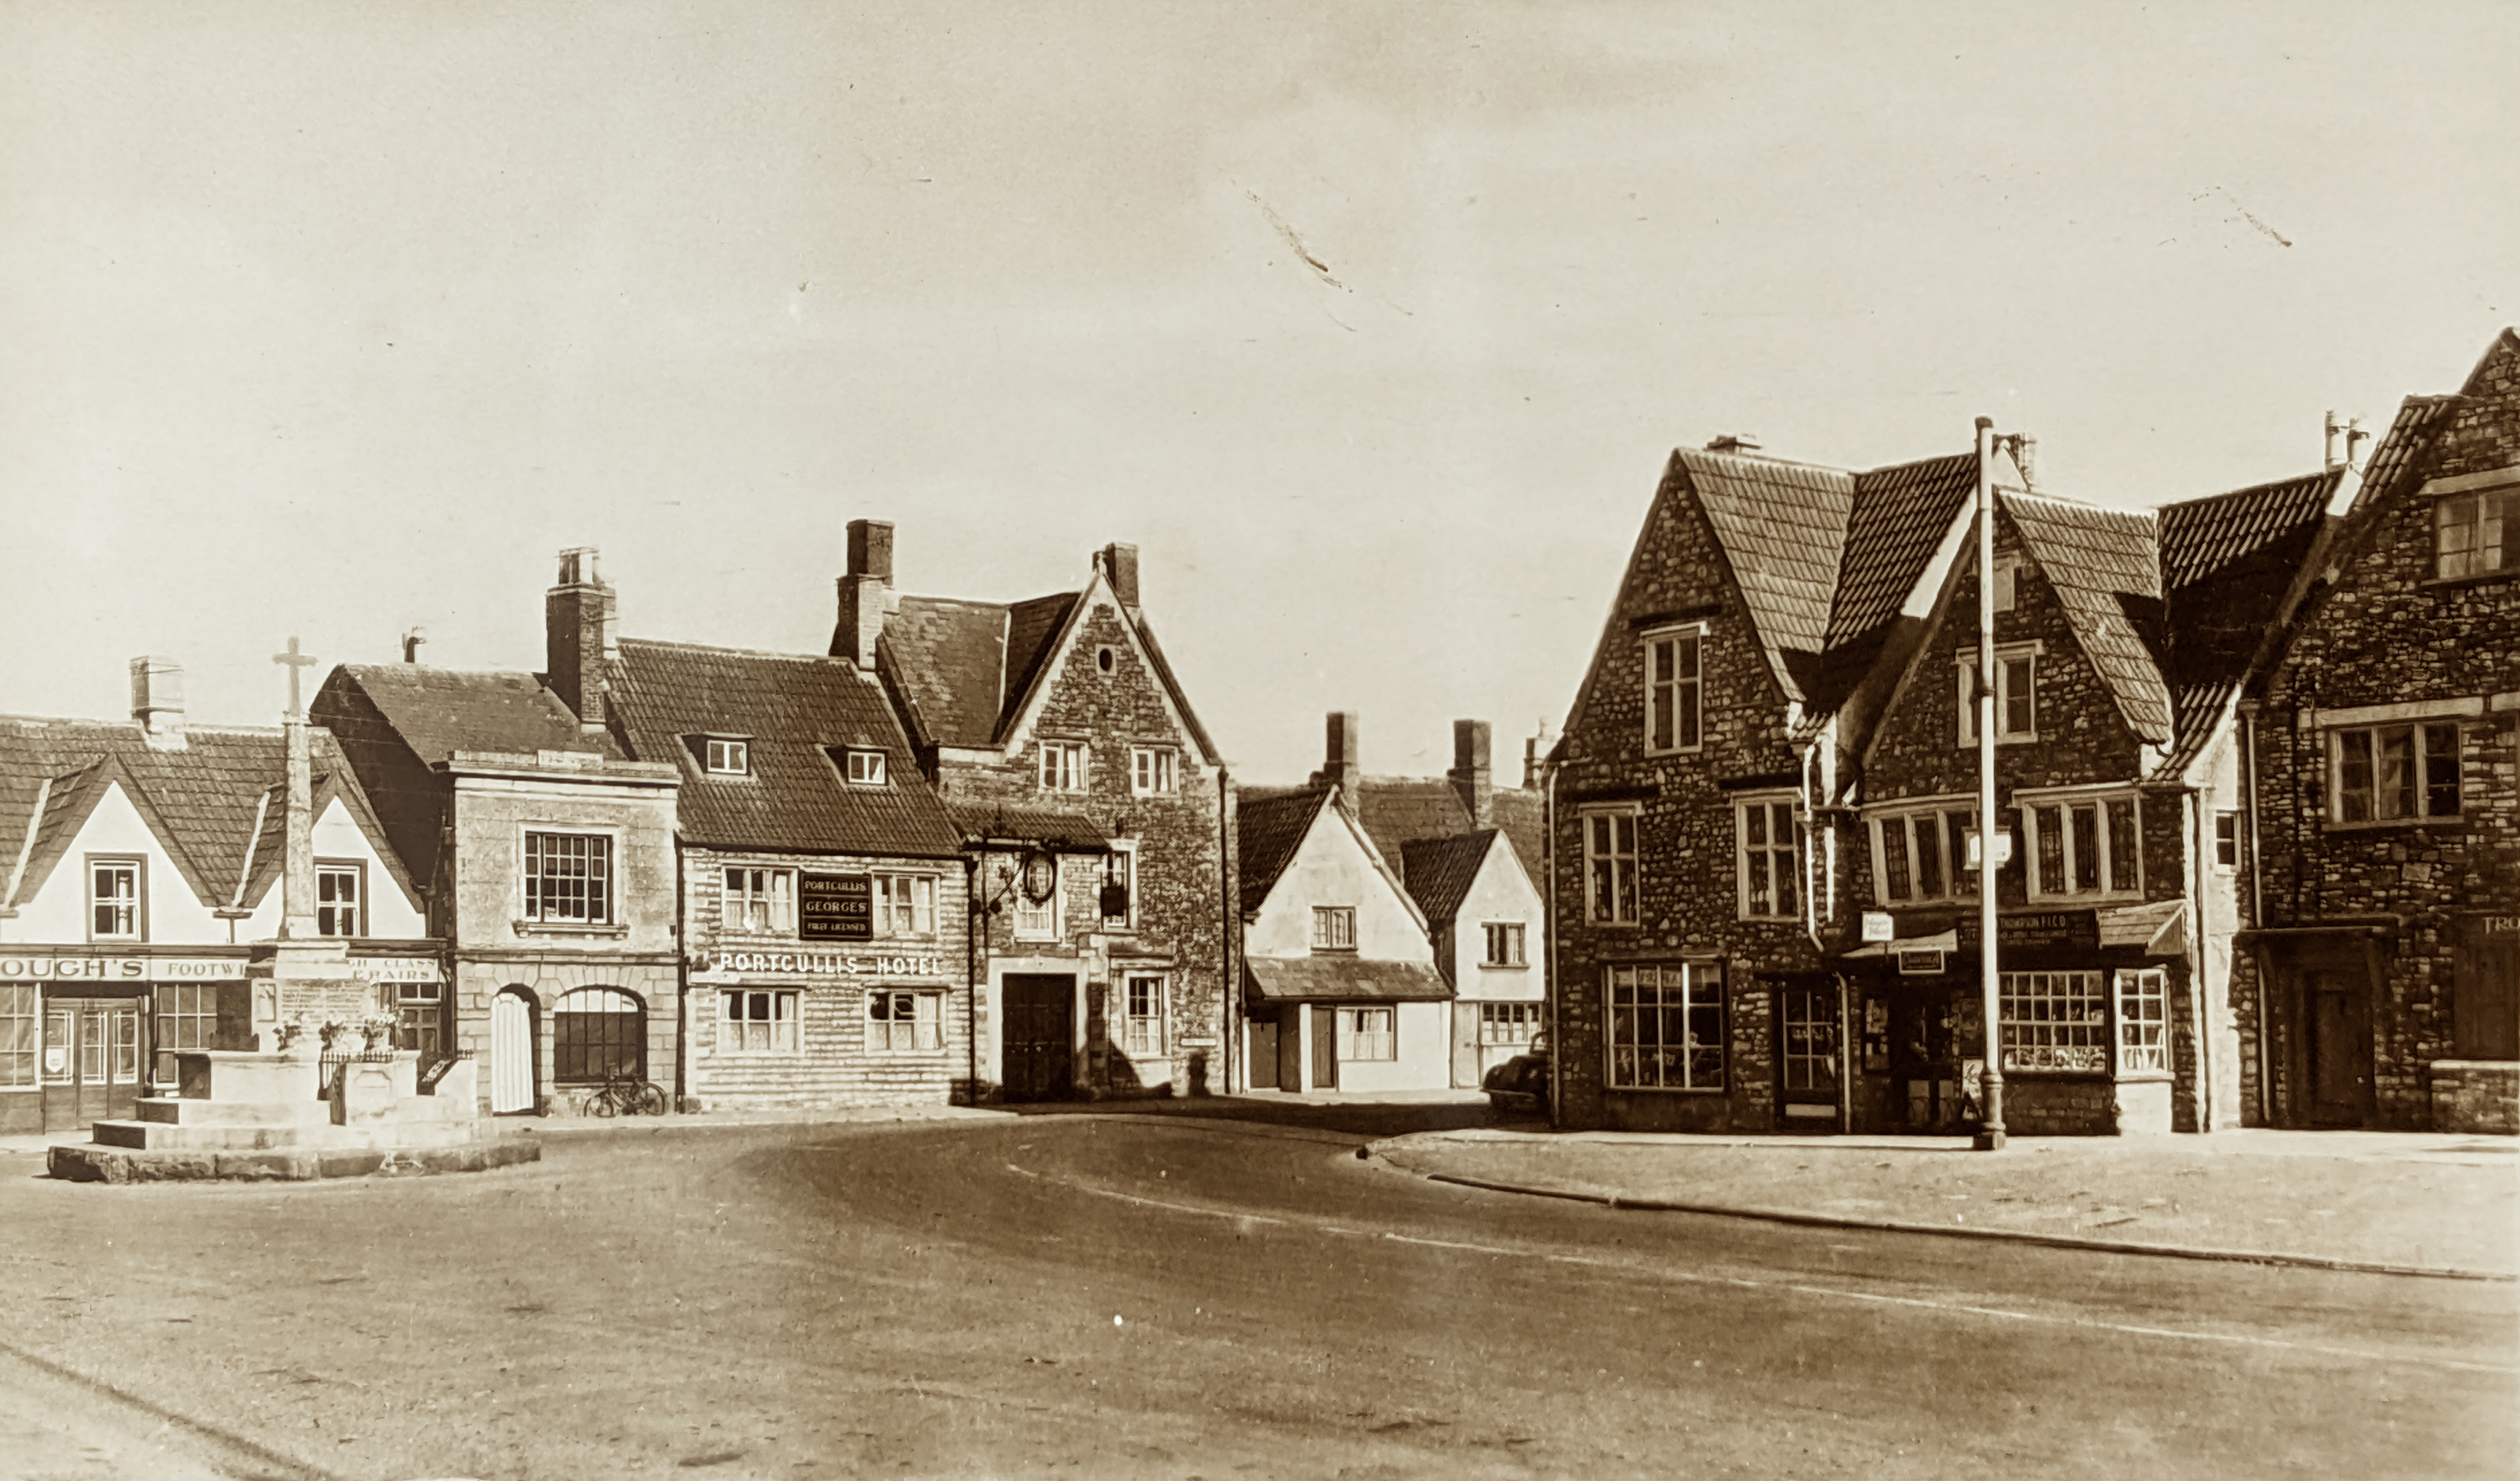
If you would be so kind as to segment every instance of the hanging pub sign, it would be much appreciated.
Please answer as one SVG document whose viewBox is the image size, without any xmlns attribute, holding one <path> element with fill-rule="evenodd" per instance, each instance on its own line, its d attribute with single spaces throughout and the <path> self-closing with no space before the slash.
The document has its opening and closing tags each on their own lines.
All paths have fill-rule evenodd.
<svg viewBox="0 0 2520 1481">
<path fill-rule="evenodd" d="M 1998 953 L 2021 950 L 2064 950 L 2098 951 L 2099 939 L 2095 911 L 2084 910 L 2006 915 L 1998 919 Z M 1983 939 L 1980 920 L 1972 914 L 1958 920 L 1958 945 L 1960 950 L 1973 952 L 1979 949 Z"/>
<path fill-rule="evenodd" d="M 870 941 L 873 937 L 873 894 L 870 875 L 824 875 L 801 873 L 798 881 L 799 939 L 811 941 Z"/>
</svg>

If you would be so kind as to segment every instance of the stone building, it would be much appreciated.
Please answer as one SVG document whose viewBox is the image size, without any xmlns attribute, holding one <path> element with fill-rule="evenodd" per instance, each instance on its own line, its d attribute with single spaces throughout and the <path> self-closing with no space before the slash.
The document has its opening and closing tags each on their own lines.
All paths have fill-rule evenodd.
<svg viewBox="0 0 2520 1481">
<path fill-rule="evenodd" d="M 496 1113 L 568 1112 L 610 1075 L 632 1075 L 683 1094 L 675 826 L 679 767 L 630 759 L 606 727 L 603 665 L 617 657 L 609 603 L 588 552 L 546 604 L 552 629 L 574 640 L 554 648 L 549 676 L 407 664 L 336 666 L 317 695 L 312 713 L 332 733 L 367 789 L 403 864 L 420 887 L 432 932 L 449 940 L 453 990 L 434 1009 L 446 1044 L 474 1057 L 487 1108 Z"/>
<path fill-rule="evenodd" d="M 132 711 L 128 722 L 0 716 L 0 1134 L 64 1131 L 133 1115 L 137 1099 L 172 1093 L 177 1050 L 248 1050 L 280 1022 L 406 1014 L 412 1049 L 424 1048 L 409 1006 L 436 999 L 442 984 L 441 944 L 428 933 L 418 884 L 402 866 L 356 777 L 328 734 L 297 724 L 276 729 L 188 726 L 180 668 L 165 658 L 137 658 L 130 665 Z M 292 851 L 304 860 L 298 919 L 284 912 L 283 867 Z M 274 975 L 284 946 L 305 972 Z"/>
<path fill-rule="evenodd" d="M 2273 1125 L 2513 1132 L 2520 1062 L 2520 335 L 2504 330 L 2455 394 L 2408 397 L 2383 437 L 2276 662 L 2253 697 L 2245 743 L 2255 784 L 2239 849 L 2255 868 L 2236 996 L 2248 1118 Z"/>
<path fill-rule="evenodd" d="M 976 938 L 974 1028 L 980 1094 L 1023 1100 L 1071 1095 L 1188 1094 L 1223 1087 L 1233 1055 L 1224 985 L 1234 979 L 1230 851 L 1231 780 L 1156 640 L 1141 602 L 1137 548 L 1117 543 L 1099 551 L 1080 589 L 1009 604 L 904 595 L 893 587 L 893 526 L 861 519 L 848 525 L 848 561 L 831 653 L 883 684 L 923 774 L 941 799 L 970 860 Z"/>
</svg>

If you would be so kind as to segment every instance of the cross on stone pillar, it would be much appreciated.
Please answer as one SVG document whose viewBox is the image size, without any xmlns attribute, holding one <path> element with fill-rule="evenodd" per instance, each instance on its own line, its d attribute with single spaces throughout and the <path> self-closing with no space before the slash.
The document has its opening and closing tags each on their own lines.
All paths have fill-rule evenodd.
<svg viewBox="0 0 2520 1481">
<path fill-rule="evenodd" d="M 284 652 L 273 655 L 272 662 L 288 666 L 290 699 L 286 717 L 292 721 L 303 721 L 304 715 L 301 700 L 299 674 L 301 669 L 312 666 L 319 661 L 316 657 L 301 653 L 299 647 L 299 639 L 292 635 L 288 641 L 288 650 Z"/>
<path fill-rule="evenodd" d="M 287 666 L 291 699 L 285 717 L 287 796 L 284 825 L 283 916 L 280 934 L 283 939 L 301 940 L 317 936 L 316 886 L 311 838 L 311 749 L 300 691 L 300 671 L 319 660 L 300 651 L 298 638 L 291 636 L 286 652 L 273 655 L 273 662 Z"/>
</svg>

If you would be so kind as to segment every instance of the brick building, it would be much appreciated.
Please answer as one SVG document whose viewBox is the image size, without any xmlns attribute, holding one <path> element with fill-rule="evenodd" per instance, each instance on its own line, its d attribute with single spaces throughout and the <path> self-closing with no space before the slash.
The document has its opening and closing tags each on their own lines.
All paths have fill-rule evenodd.
<svg viewBox="0 0 2520 1481">
<path fill-rule="evenodd" d="M 1125 543 L 1104 547 L 1081 589 L 1010 604 L 902 595 L 893 586 L 893 528 L 883 521 L 852 521 L 831 653 L 882 682 L 914 752 L 970 856 L 976 939 L 975 1034 L 982 1094 L 1014 1098 L 1200 1092 L 1222 1082 L 1233 1055 L 1224 988 L 1231 979 L 1230 778 L 1156 641 L 1140 601 L 1138 551 Z"/>
<path fill-rule="evenodd" d="M 2243 848 L 2255 862 L 2254 929 L 2244 933 L 2237 996 L 2249 1119 L 2278 1125 L 2515 1132 L 2520 1057 L 2520 336 L 2503 331 L 2455 395 L 2408 397 L 2382 440 L 2285 645 L 2255 699 L 2246 740 L 2256 782 Z"/>
</svg>

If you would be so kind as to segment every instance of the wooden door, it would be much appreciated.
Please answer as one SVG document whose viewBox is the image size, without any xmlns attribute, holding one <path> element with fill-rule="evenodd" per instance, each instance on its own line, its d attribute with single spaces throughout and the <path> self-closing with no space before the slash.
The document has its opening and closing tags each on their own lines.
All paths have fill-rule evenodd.
<svg viewBox="0 0 2520 1481">
<path fill-rule="evenodd" d="M 1334 1090 L 1338 1088 L 1338 1066 L 1336 1025 L 1337 1010 L 1331 1007 L 1315 1006 L 1311 1009 L 1312 1024 L 1312 1073 L 1310 1089 Z"/>
<path fill-rule="evenodd" d="M 2360 1126 L 2367 1123 L 2372 1105 L 2373 1054 L 2367 987 L 2361 972 L 2324 970 L 2308 973 L 2307 985 L 2309 1037 L 2308 1051 L 2312 1123 L 2321 1126 Z"/>
<path fill-rule="evenodd" d="M 1062 1098 L 1071 1092 L 1075 982 L 1071 975 L 1011 974 L 1004 981 L 1003 1093 L 1009 1100 L 1039 1100 Z"/>
<path fill-rule="evenodd" d="M 1297 1004 L 1278 1009 L 1278 1088 L 1287 1092 L 1301 1092 L 1304 1088 L 1303 1033 L 1305 1009 Z"/>
<path fill-rule="evenodd" d="M 1249 1061 L 1247 1084 L 1250 1089 L 1278 1088 L 1282 1083 L 1279 1058 L 1279 1024 L 1275 1017 L 1255 1017 L 1246 1020 L 1245 1038 Z"/>
<path fill-rule="evenodd" d="M 46 1006 L 42 1065 L 44 1129 L 49 1132 L 83 1129 L 102 1119 L 127 1119 L 134 1114 L 141 1065 L 141 1012 L 137 999 L 55 999 Z"/>
<path fill-rule="evenodd" d="M 1777 988 L 1778 1097 L 1780 1129 L 1814 1132 L 1835 1131 L 1840 1107 L 1841 1043 L 1837 989 L 1832 985 L 1787 985 Z"/>
<path fill-rule="evenodd" d="M 494 997 L 491 1015 L 491 1108 L 496 1115 L 530 1111 L 535 1107 L 537 1072 L 531 1007 L 521 993 L 503 992 Z"/>
</svg>

